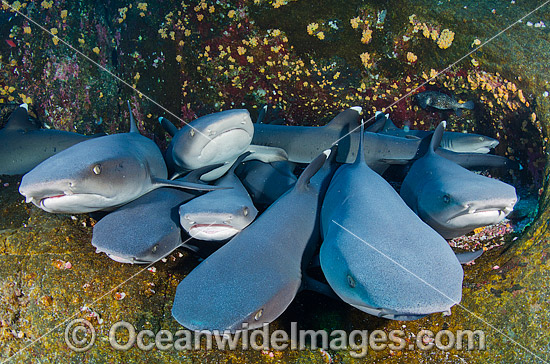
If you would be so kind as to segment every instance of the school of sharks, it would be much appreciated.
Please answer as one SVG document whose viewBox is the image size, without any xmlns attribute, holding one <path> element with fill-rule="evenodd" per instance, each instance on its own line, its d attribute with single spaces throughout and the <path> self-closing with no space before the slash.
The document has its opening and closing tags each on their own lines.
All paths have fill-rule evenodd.
<svg viewBox="0 0 550 364">
<path fill-rule="evenodd" d="M 184 246 L 205 259 L 178 284 L 172 310 L 173 317 L 187 329 L 233 332 L 261 327 L 280 317 L 301 290 L 311 290 L 345 302 L 366 313 L 393 320 L 413 320 L 435 313 L 447 312 L 462 300 L 463 265 L 479 257 L 483 250 L 456 254 L 446 241 L 485 226 L 501 222 L 513 209 L 518 199 L 514 186 L 476 172 L 490 168 L 515 169 L 518 163 L 490 153 L 499 141 L 482 135 L 445 131 L 445 120 L 433 131 L 398 129 L 387 114 L 379 112 L 366 124 L 360 106 L 341 111 L 325 127 L 289 126 L 270 116 L 268 107 L 262 108 L 254 124 L 247 109 L 233 109 L 202 116 L 178 130 L 169 120 L 160 116 L 159 121 L 173 139 L 164 154 L 154 142 L 139 133 L 130 110 L 129 133 L 85 136 L 74 133 L 41 128 L 31 122 L 26 103 L 16 108 L 0 133 L 0 174 L 23 175 L 18 191 L 30 202 L 49 213 L 94 213 L 102 216 L 93 228 L 92 243 L 96 250 L 121 263 L 152 264 Z M 416 95 L 420 106 L 441 109 L 472 109 L 474 103 L 454 104 L 433 92 Z"/>
</svg>

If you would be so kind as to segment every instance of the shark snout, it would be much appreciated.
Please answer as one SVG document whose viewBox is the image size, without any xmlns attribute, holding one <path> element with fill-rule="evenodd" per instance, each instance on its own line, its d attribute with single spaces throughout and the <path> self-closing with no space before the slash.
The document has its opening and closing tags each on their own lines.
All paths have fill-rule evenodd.
<svg viewBox="0 0 550 364">
<path fill-rule="evenodd" d="M 74 194 L 74 182 L 71 180 L 64 180 L 52 182 L 34 183 L 29 183 L 26 181 L 24 176 L 19 189 L 20 194 L 24 196 L 27 203 L 32 202 L 38 202 L 45 198 L 56 197 Z"/>
</svg>

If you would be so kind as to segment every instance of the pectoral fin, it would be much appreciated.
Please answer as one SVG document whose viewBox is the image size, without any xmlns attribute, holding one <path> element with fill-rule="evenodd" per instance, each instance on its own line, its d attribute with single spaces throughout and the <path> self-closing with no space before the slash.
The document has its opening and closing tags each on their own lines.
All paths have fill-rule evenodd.
<svg viewBox="0 0 550 364">
<path fill-rule="evenodd" d="M 173 187 L 177 188 L 194 190 L 205 191 L 209 191 L 223 189 L 230 189 L 233 187 L 226 187 L 214 186 L 196 183 L 187 182 L 179 180 L 174 180 L 174 181 L 166 179 L 158 178 L 152 178 L 152 182 L 155 187 Z"/>
</svg>

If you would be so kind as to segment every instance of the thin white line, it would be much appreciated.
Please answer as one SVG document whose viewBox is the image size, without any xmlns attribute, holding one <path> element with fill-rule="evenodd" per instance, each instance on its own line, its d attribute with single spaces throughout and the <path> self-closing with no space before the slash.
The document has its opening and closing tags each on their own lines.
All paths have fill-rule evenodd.
<svg viewBox="0 0 550 364">
<path fill-rule="evenodd" d="M 35 345 L 39 341 L 46 336 L 60 327 L 64 325 L 70 320 L 77 316 L 80 311 L 76 311 L 73 315 L 70 316 L 61 323 L 56 325 L 51 329 L 24 347 L 19 350 L 14 354 L 5 360 L 0 363 L 2 364 L 7 363 L 17 356 L 30 347 Z M 124 281 L 120 283 L 111 289 L 100 297 L 94 300 L 90 303 L 85 304 L 84 306 L 90 307 L 128 282 L 164 258 L 164 257 L 151 263 L 141 270 L 134 274 Z M 181 245 L 183 245 L 194 238 L 190 236 L 187 240 L 183 241 Z M 214 224 L 208 225 L 210 226 Z"/>
<path fill-rule="evenodd" d="M 504 33 L 521 21 L 549 3 L 550 0 L 548 0 L 540 5 L 530 12 L 523 16 L 513 23 L 493 36 L 483 43 L 469 52 L 465 55 L 439 72 L 434 76 L 424 82 L 385 108 L 388 109 L 394 106 L 401 101 L 410 96 L 420 88 L 439 77 L 443 73 L 447 71 L 451 68 L 465 59 L 465 58 L 474 53 L 490 42 Z M 337 144 L 341 140 L 354 132 L 361 127 L 357 126 L 346 134 L 335 141 L 332 145 Z M 366 122 L 369 122 L 375 118 L 375 116 L 371 116 Z"/>
<path fill-rule="evenodd" d="M 151 102 L 172 116 L 190 127 L 205 137 L 209 140 L 212 141 L 210 137 L 203 133 L 169 110 L 167 109 L 139 90 L 104 67 L 96 62 L 85 54 L 75 48 L 67 42 L 52 33 L 47 29 L 26 15 L 17 10 L 4 0 L 2 0 L 2 3 L 10 8 L 15 12 L 23 17 L 41 29 L 49 34 L 53 37 L 56 38 L 66 46 L 95 65 L 102 70 L 114 77 L 114 78 L 144 97 Z"/>
<path fill-rule="evenodd" d="M 334 220 L 332 222 L 374 250 L 378 253 L 398 266 L 434 290 L 452 302 L 453 299 L 408 269 L 404 266 L 387 255 L 355 234 Z M 544 363 L 549 363 L 543 359 L 527 348 L 507 335 L 502 331 L 490 323 L 461 304 L 457 303 L 456 305 L 460 307 L 476 318 L 484 323 L 488 326 L 502 335 L 509 340 L 523 349 L 527 352 L 543 362 Z"/>
</svg>

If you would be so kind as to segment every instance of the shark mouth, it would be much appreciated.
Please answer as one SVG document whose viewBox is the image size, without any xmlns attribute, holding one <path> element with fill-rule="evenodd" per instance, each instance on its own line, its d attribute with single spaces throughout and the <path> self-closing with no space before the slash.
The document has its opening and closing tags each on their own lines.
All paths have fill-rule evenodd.
<svg viewBox="0 0 550 364">
<path fill-rule="evenodd" d="M 448 220 L 446 223 L 460 226 L 461 225 L 465 226 L 475 224 L 490 224 L 500 222 L 512 211 L 512 207 L 500 208 L 493 208 L 471 209 L 456 215 Z"/>
<path fill-rule="evenodd" d="M 111 259 L 115 261 L 120 263 L 131 264 L 145 264 L 152 263 L 152 261 L 147 261 L 134 258 L 135 257 L 128 258 L 106 253 L 107 256 Z"/>
<path fill-rule="evenodd" d="M 190 227 L 188 231 L 190 236 L 194 238 L 199 240 L 214 241 L 227 240 L 235 235 L 240 232 L 240 230 L 232 226 L 224 224 L 195 224 Z"/>
</svg>

